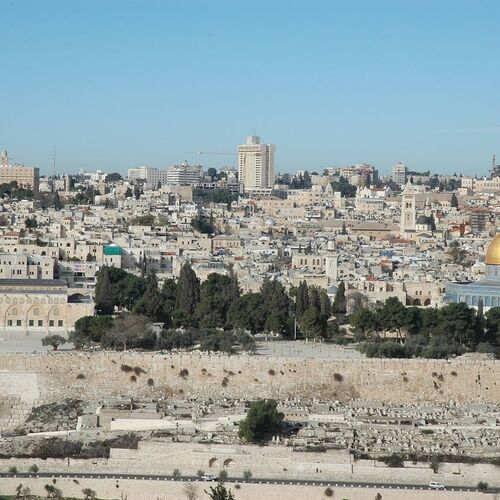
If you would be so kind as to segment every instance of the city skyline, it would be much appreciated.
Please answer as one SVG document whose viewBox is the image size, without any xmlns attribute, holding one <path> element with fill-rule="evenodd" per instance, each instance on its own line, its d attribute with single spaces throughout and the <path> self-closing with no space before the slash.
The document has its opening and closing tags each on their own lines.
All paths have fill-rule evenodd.
<svg viewBox="0 0 500 500">
<path fill-rule="evenodd" d="M 500 8 L 496 2 L 423 2 L 413 6 L 390 1 L 347 5 L 336 2 L 252 4 L 254 12 L 265 10 L 258 23 L 248 22 L 253 14 L 234 2 L 190 3 L 149 2 L 145 8 L 130 2 L 88 2 L 77 4 L 54 1 L 41 4 L 35 2 L 3 3 L 4 40 L 2 55 L 8 78 L 2 78 L 3 118 L 0 128 L 0 148 L 10 151 L 13 161 L 39 167 L 44 175 L 52 172 L 53 146 L 57 145 L 57 164 L 59 173 L 98 169 L 123 172 L 132 166 L 149 165 L 162 168 L 185 161 L 211 166 L 236 165 L 236 155 L 200 157 L 191 151 L 218 151 L 234 153 L 244 137 L 255 132 L 277 146 L 275 172 L 290 172 L 367 162 L 386 175 L 401 160 L 412 170 L 487 175 L 492 155 L 500 149 L 500 99 L 496 83 L 500 74 L 495 58 L 500 40 L 495 24 Z"/>
</svg>

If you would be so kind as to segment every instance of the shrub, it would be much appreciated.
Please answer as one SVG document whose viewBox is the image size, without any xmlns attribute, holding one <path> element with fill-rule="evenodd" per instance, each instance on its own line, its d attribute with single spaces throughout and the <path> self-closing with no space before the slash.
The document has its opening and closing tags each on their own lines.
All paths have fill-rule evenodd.
<svg viewBox="0 0 500 500">
<path fill-rule="evenodd" d="M 148 386 L 153 386 L 154 384 L 154 380 L 151 378 L 149 378 L 147 382 Z"/>
<path fill-rule="evenodd" d="M 172 476 L 177 479 L 181 477 L 181 471 L 177 468 L 176 467 L 173 471 Z"/>
<path fill-rule="evenodd" d="M 332 497 L 334 493 L 335 492 L 331 489 L 333 488 L 327 487 L 324 492 L 324 495 L 327 497 Z"/>
<path fill-rule="evenodd" d="M 38 464 L 32 464 L 34 465 L 30 466 L 29 471 L 31 473 L 38 473 L 39 469 L 37 465 Z"/>
<path fill-rule="evenodd" d="M 130 377 L 130 381 L 132 382 L 136 382 L 137 381 L 137 377 L 135 375 L 131 375 Z"/>
<path fill-rule="evenodd" d="M 8 468 L 8 472 L 12 474 L 17 474 L 18 470 L 16 466 L 11 466 Z"/>
<path fill-rule="evenodd" d="M 334 373 L 333 377 L 336 382 L 342 382 L 343 380 L 343 376 L 339 373 Z"/>
<path fill-rule="evenodd" d="M 225 387 L 228 385 L 229 379 L 226 377 L 224 377 L 221 383 L 222 386 Z"/>
<path fill-rule="evenodd" d="M 275 375 L 275 371 L 273 369 L 269 369 L 268 372 L 269 375 L 273 376 Z"/>
<path fill-rule="evenodd" d="M 250 470 L 245 470 L 243 473 L 243 478 L 246 480 L 250 479 L 252 476 L 252 474 Z"/>
<path fill-rule="evenodd" d="M 138 366 L 135 366 L 133 369 L 134 373 L 138 376 L 141 374 L 146 373 L 146 371 L 142 368 Z"/>
<path fill-rule="evenodd" d="M 219 480 L 222 481 L 226 480 L 228 477 L 228 472 L 224 469 L 220 471 L 218 477 Z"/>
<path fill-rule="evenodd" d="M 126 373 L 129 372 L 133 371 L 133 367 L 130 366 L 126 364 L 122 364 L 121 366 L 121 370 Z"/>
<path fill-rule="evenodd" d="M 201 478 L 205 473 L 204 471 L 200 469 L 200 470 L 197 471 L 196 475 Z"/>
<path fill-rule="evenodd" d="M 189 371 L 185 368 L 184 368 L 180 370 L 179 375 L 181 378 L 185 378 L 189 375 Z"/>
<path fill-rule="evenodd" d="M 79 379 L 85 379 L 85 375 L 81 373 L 79 374 L 78 374 L 76 378 Z"/>
<path fill-rule="evenodd" d="M 96 499 L 96 492 L 90 488 L 84 488 L 82 491 L 83 496 L 84 494 L 84 499 L 87 500 L 92 500 Z"/>
<path fill-rule="evenodd" d="M 458 375 L 456 371 L 454 370 L 450 372 L 450 376 L 451 375 L 455 377 Z"/>
<path fill-rule="evenodd" d="M 440 465 L 440 461 L 438 457 L 432 457 L 430 461 L 430 468 L 434 471 L 432 472 L 436 473 L 439 471 Z"/>
<path fill-rule="evenodd" d="M 477 487 L 481 492 L 485 492 L 488 488 L 488 483 L 483 481 L 479 481 L 481 482 L 478 482 Z"/>
<path fill-rule="evenodd" d="M 393 453 L 389 456 L 384 458 L 383 460 L 389 467 L 393 467 L 397 468 L 404 467 L 404 461 L 402 455 L 398 453 Z"/>
</svg>

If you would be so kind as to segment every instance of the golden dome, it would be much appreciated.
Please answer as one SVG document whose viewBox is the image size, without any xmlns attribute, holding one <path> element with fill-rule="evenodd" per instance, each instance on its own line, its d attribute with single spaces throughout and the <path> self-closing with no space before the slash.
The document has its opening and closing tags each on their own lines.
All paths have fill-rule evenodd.
<svg viewBox="0 0 500 500">
<path fill-rule="evenodd" d="M 500 265 L 500 233 L 496 235 L 496 236 L 489 245 L 486 254 L 485 263 L 488 265 Z"/>
</svg>

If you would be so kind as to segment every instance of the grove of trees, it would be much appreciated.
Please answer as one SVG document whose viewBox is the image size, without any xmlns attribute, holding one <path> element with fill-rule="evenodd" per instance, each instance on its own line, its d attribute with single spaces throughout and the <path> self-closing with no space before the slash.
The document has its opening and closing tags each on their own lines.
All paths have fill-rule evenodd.
<svg viewBox="0 0 500 500">
<path fill-rule="evenodd" d="M 385 357 L 408 358 L 412 357 L 445 358 L 454 355 L 459 355 L 467 351 L 494 352 L 500 344 L 500 308 L 490 309 L 484 316 L 480 307 L 477 311 L 464 303 L 450 304 L 438 309 L 430 308 L 406 307 L 394 296 L 385 301 L 384 306 L 374 309 L 362 308 L 350 318 L 355 340 L 362 342 L 362 350 L 368 357 Z M 388 335 L 393 338 L 387 339 Z"/>
</svg>

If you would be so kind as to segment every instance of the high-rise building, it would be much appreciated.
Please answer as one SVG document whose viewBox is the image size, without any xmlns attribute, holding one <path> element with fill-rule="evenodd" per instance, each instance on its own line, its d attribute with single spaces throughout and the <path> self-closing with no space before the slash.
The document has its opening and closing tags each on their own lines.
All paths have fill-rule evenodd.
<svg viewBox="0 0 500 500">
<path fill-rule="evenodd" d="M 238 164 L 239 180 L 243 185 L 244 191 L 251 191 L 257 189 L 268 188 L 272 188 L 274 183 L 274 163 L 275 145 L 271 144 L 261 144 L 259 136 L 247 136 L 246 144 L 238 146 Z"/>
<path fill-rule="evenodd" d="M 186 162 L 179 165 L 173 165 L 167 169 L 167 185 L 190 185 L 195 184 L 199 182 L 203 176 L 203 167 L 200 165 L 190 165 Z"/>
<path fill-rule="evenodd" d="M 406 184 L 407 180 L 408 171 L 407 167 L 402 163 L 400 162 L 393 166 L 393 173 L 392 178 L 393 182 L 394 182 L 400 186 L 404 186 Z"/>
</svg>

